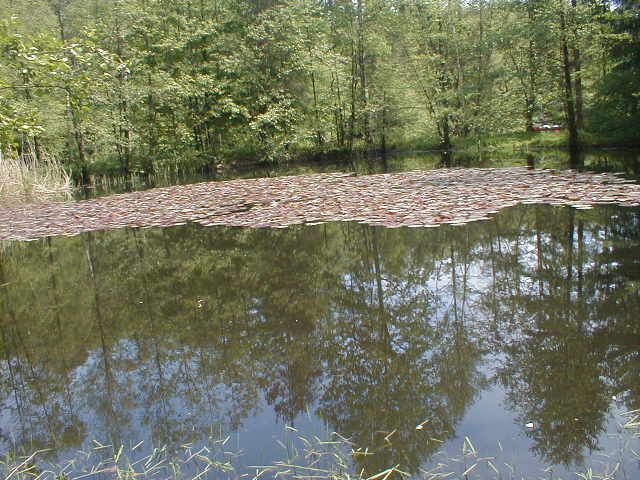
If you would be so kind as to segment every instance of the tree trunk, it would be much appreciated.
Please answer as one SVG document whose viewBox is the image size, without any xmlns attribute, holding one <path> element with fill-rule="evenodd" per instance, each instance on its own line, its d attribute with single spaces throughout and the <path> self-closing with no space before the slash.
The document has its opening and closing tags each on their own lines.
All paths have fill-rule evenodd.
<svg viewBox="0 0 640 480">
<path fill-rule="evenodd" d="M 573 59 L 575 91 L 576 109 L 576 125 L 578 129 L 582 129 L 584 126 L 583 103 L 583 93 L 581 65 L 581 54 L 578 46 L 574 45 L 572 49 Z M 577 28 L 574 23 L 573 32 L 577 42 L 579 33 Z M 577 0 L 571 0 L 572 8 L 577 9 Z"/>
<path fill-rule="evenodd" d="M 575 72 L 574 75 L 575 90 L 576 110 L 576 127 L 580 129 L 584 128 L 583 99 L 583 92 L 581 66 L 581 57 L 579 48 L 575 47 L 573 50 L 573 64 Z"/>
<path fill-rule="evenodd" d="M 352 40 L 351 51 L 351 106 L 350 125 L 349 146 L 349 150 L 353 150 L 353 144 L 355 136 L 356 110 L 356 98 L 357 82 L 358 82 L 356 74 L 356 55 L 355 46 Z"/>
<path fill-rule="evenodd" d="M 364 0 L 357 0 L 357 26 L 358 30 L 357 37 L 357 55 L 356 53 L 358 74 L 360 87 L 360 98 L 362 105 L 362 117 L 363 133 L 365 141 L 368 146 L 372 143 L 370 128 L 370 122 L 368 108 L 368 90 L 366 70 L 365 43 L 364 10 L 365 9 Z"/>
<path fill-rule="evenodd" d="M 381 131 L 381 151 L 384 155 L 387 151 L 386 133 L 387 121 L 387 112 L 386 97 L 386 93 L 387 92 L 383 91 L 383 104 L 382 108 Z"/>
<path fill-rule="evenodd" d="M 314 105 L 314 114 L 316 134 L 316 142 L 318 147 L 321 148 L 324 142 L 322 133 L 320 127 L 320 121 L 318 105 L 317 92 L 316 85 L 315 76 L 314 72 L 311 72 L 311 77 L 312 89 Z"/>
<path fill-rule="evenodd" d="M 86 157 L 85 141 L 81 126 L 81 121 L 77 112 L 76 108 L 74 108 L 71 89 L 67 86 L 66 90 L 67 98 L 67 116 L 71 124 L 73 135 L 76 145 L 78 156 L 78 164 L 80 168 L 81 178 L 82 184 L 87 184 L 89 181 L 89 175 Z"/>
<path fill-rule="evenodd" d="M 448 151 L 451 149 L 450 129 L 449 122 L 448 114 L 445 114 L 441 120 L 441 149 Z"/>
<path fill-rule="evenodd" d="M 569 132 L 569 147 L 573 152 L 579 148 L 577 127 L 574 98 L 571 75 L 571 63 L 569 57 L 569 53 L 567 35 L 567 27 L 566 23 L 565 12 L 561 9 L 560 14 L 561 40 L 561 45 L 563 64 L 564 100 L 567 123 L 567 127 Z"/>
</svg>

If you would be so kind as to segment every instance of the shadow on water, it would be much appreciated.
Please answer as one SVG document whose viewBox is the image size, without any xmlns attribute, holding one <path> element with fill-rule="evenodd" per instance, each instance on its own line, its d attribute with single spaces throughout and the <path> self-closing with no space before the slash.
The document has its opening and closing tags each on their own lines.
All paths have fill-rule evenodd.
<svg viewBox="0 0 640 480">
<path fill-rule="evenodd" d="M 411 473 L 432 459 L 444 442 L 469 434 L 479 444 L 518 444 L 524 451 L 516 459 L 524 468 L 542 463 L 565 465 L 580 463 L 606 441 L 612 395 L 628 409 L 640 408 L 637 312 L 640 308 L 640 216 L 637 209 L 604 206 L 587 211 L 530 204 L 507 209 L 490 221 L 428 229 L 385 229 L 350 223 L 275 229 L 203 228 L 193 225 L 163 229 L 130 229 L 3 245 L 0 261 L 0 451 L 54 448 L 50 457 L 63 459 L 95 439 L 117 445 L 145 442 L 177 448 L 186 442 L 205 442 L 212 431 L 237 432 L 245 465 L 277 458 L 279 449 L 272 439 L 282 427 L 278 422 L 312 429 L 322 424 L 377 454 L 356 458 L 356 470 L 371 474 L 397 464 Z M 476 428 L 475 405 L 485 403 L 497 391 L 501 397 L 481 414 L 493 419 L 491 429 Z"/>
<path fill-rule="evenodd" d="M 203 181 L 218 181 L 245 178 L 267 177 L 330 172 L 353 172 L 361 175 L 396 172 L 419 169 L 474 167 L 507 167 L 524 166 L 530 168 L 576 169 L 603 172 L 621 172 L 633 178 L 640 178 L 640 152 L 631 150 L 609 150 L 575 151 L 550 149 L 533 152 L 488 152 L 473 153 L 450 151 L 441 151 L 401 153 L 344 155 L 312 161 L 287 162 L 278 164 L 226 167 L 191 174 L 177 175 L 174 171 L 157 172 L 153 175 L 141 177 L 113 178 L 105 178 L 77 192 L 76 198 L 83 199 L 115 193 Z"/>
</svg>

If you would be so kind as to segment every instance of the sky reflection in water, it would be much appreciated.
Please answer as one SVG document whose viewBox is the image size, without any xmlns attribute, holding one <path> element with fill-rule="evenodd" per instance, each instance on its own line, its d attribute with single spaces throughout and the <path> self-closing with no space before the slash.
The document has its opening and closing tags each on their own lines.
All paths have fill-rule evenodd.
<svg viewBox="0 0 640 480">
<path fill-rule="evenodd" d="M 165 229 L 130 229 L 4 245 L 0 258 L 0 450 L 54 448 L 49 458 L 65 459 L 94 439 L 133 446 L 139 441 L 177 448 L 185 442 L 203 443 L 211 434 L 230 433 L 233 447 L 245 450 L 237 465 L 265 464 L 285 455 L 274 439 L 287 437 L 283 425 L 295 425 L 301 432 L 322 435 L 335 431 L 378 453 L 356 460 L 370 474 L 397 464 L 410 473 L 439 461 L 439 451 L 458 452 L 466 435 L 480 451 L 535 474 L 546 464 L 567 465 L 570 472 L 585 458 L 591 463 L 599 461 L 594 449 L 614 449 L 616 440 L 606 437 L 620 419 L 614 412 L 640 408 L 639 346 L 640 210 L 608 205 L 584 212 L 564 207 L 530 205 L 508 208 L 489 221 L 430 229 L 390 229 L 347 223 L 260 230 L 190 225 Z M 631 458 L 626 458 L 627 468 L 638 471 Z"/>
</svg>

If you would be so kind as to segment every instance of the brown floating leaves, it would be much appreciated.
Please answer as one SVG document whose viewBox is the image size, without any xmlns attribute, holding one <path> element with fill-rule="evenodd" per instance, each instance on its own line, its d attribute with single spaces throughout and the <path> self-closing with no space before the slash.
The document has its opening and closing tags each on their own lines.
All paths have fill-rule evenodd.
<svg viewBox="0 0 640 480">
<path fill-rule="evenodd" d="M 640 185 L 610 174 L 579 173 L 574 171 L 529 170 L 525 168 L 476 169 L 446 169 L 360 176 L 344 173 L 316 174 L 285 177 L 235 180 L 168 187 L 83 201 L 28 205 L 0 210 L 0 240 L 27 240 L 56 235 L 74 235 L 88 231 L 129 227 L 162 227 L 194 222 L 207 226 L 218 225 L 256 227 L 284 227 L 295 224 L 314 224 L 337 221 L 354 221 L 390 227 L 431 227 L 446 223 L 457 225 L 483 219 L 503 208 L 520 203 L 547 203 L 585 209 L 599 203 L 614 203 L 630 206 L 640 206 Z"/>
</svg>

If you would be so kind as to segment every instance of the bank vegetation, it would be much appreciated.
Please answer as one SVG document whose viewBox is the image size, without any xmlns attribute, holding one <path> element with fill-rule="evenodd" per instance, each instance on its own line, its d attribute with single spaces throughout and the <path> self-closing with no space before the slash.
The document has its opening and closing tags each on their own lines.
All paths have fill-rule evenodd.
<svg viewBox="0 0 640 480">
<path fill-rule="evenodd" d="M 555 126 L 561 130 L 561 143 L 577 149 L 582 144 L 637 145 L 639 116 L 640 21 L 637 1 L 577 0 L 218 0 L 205 2 L 188 0 L 0 0 L 0 150 L 32 155 L 43 149 L 52 153 L 78 179 L 86 180 L 93 174 L 127 175 L 161 170 L 208 169 L 227 163 L 250 161 L 274 162 L 297 155 L 355 151 L 479 144 L 488 136 L 527 134 L 527 142 Z"/>
</svg>

